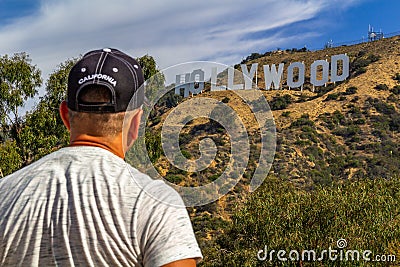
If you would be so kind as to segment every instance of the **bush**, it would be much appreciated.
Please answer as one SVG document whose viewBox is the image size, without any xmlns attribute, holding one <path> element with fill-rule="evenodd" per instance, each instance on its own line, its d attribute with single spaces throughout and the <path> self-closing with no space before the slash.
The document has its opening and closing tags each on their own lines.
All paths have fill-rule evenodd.
<svg viewBox="0 0 400 267">
<path fill-rule="evenodd" d="M 367 69 L 364 67 L 362 67 L 358 69 L 355 71 L 355 76 L 358 76 L 367 72 Z"/>
<path fill-rule="evenodd" d="M 5 142 L 0 144 L 0 154 L 1 158 L 0 165 L 0 178 L 4 177 L 4 176 L 8 175 L 22 167 L 23 161 L 21 157 L 18 152 L 18 148 L 16 142 L 14 141 L 8 140 Z"/>
<path fill-rule="evenodd" d="M 357 59 L 351 64 L 351 68 L 356 69 L 358 69 L 366 67 L 370 64 L 370 61 L 366 59 L 360 58 L 358 59 Z"/>
<path fill-rule="evenodd" d="M 372 55 L 369 55 L 367 59 L 370 63 L 378 61 L 380 58 L 380 56 L 371 54 Z"/>
<path fill-rule="evenodd" d="M 189 159 L 193 158 L 192 157 L 191 153 L 186 150 L 181 150 L 182 155 L 186 158 Z"/>
<path fill-rule="evenodd" d="M 225 103 L 229 103 L 230 99 L 228 97 L 224 97 L 221 102 Z"/>
<path fill-rule="evenodd" d="M 184 177 L 179 175 L 175 175 L 169 174 L 164 178 L 168 181 L 175 184 L 178 184 L 184 180 Z"/>
<path fill-rule="evenodd" d="M 394 106 L 384 102 L 378 99 L 374 99 L 370 97 L 366 100 L 371 103 L 375 108 L 378 112 L 388 115 L 395 113 L 395 109 Z"/>
<path fill-rule="evenodd" d="M 288 105 L 292 103 L 292 99 L 290 95 L 288 94 L 283 95 L 285 96 L 280 96 L 274 97 L 270 103 L 269 103 L 271 110 L 280 110 L 284 109 L 288 107 Z"/>
<path fill-rule="evenodd" d="M 312 126 L 314 126 L 314 122 L 313 121 L 309 119 L 309 115 L 307 114 L 303 114 L 300 118 L 293 122 L 292 121 L 291 127 L 307 126 L 306 125 L 314 127 Z"/>
<path fill-rule="evenodd" d="M 391 131 L 395 131 L 399 132 L 400 130 L 400 115 L 399 113 L 395 113 L 390 116 L 389 126 Z"/>
<path fill-rule="evenodd" d="M 388 86 L 385 84 L 380 84 L 376 86 L 375 85 L 375 89 L 381 91 L 385 91 L 389 90 Z"/>
<path fill-rule="evenodd" d="M 323 101 L 337 100 L 340 95 L 340 93 L 331 93 L 333 94 L 328 94 L 325 100 Z"/>
<path fill-rule="evenodd" d="M 391 92 L 396 95 L 400 95 L 400 86 L 398 85 L 396 85 L 392 90 L 391 88 Z"/>
<path fill-rule="evenodd" d="M 321 160 L 323 157 L 323 153 L 322 149 L 315 145 L 314 145 L 305 149 L 305 154 L 308 155 L 309 159 L 314 162 L 316 160 Z"/>
<path fill-rule="evenodd" d="M 345 93 L 343 94 L 347 95 L 351 95 L 356 93 L 358 88 L 354 86 L 347 88 Z"/>
<path fill-rule="evenodd" d="M 337 125 L 339 124 L 343 125 L 346 124 L 346 119 L 345 117 L 340 111 L 336 110 L 332 115 L 332 122 Z"/>
<path fill-rule="evenodd" d="M 219 235 L 215 243 L 206 241 L 204 251 L 205 259 L 199 266 L 313 266 L 315 265 L 298 261 L 282 263 L 275 256 L 272 262 L 262 262 L 257 260 L 257 252 L 267 247 L 269 252 L 273 250 L 277 251 L 284 249 L 302 251 L 306 249 L 316 249 L 319 256 L 323 249 L 336 248 L 336 243 L 339 238 L 346 238 L 348 245 L 345 250 L 353 250 L 363 248 L 379 252 L 383 251 L 388 254 L 397 254 L 400 241 L 400 221 L 397 216 L 400 212 L 400 202 L 399 197 L 400 179 L 396 178 L 389 180 L 379 178 L 354 182 L 346 182 L 322 188 L 318 186 L 314 191 L 305 191 L 297 188 L 290 183 L 274 178 L 269 177 L 259 189 L 248 197 L 247 201 L 236 208 L 230 222 L 221 225 L 223 234 Z M 337 266 L 370 266 L 368 262 L 341 261 L 339 265 L 338 262 L 324 261 L 317 265 L 330 267 Z M 325 170 L 314 170 L 314 177 L 321 177 L 321 182 L 329 183 L 330 177 Z"/>
<path fill-rule="evenodd" d="M 400 73 L 396 73 L 393 79 L 399 82 L 400 82 Z"/>
<path fill-rule="evenodd" d="M 357 125 L 348 125 L 350 126 L 346 127 L 339 128 L 333 131 L 334 134 L 337 135 L 347 138 L 353 137 L 354 135 L 358 134 L 361 130 L 359 126 Z"/>
</svg>

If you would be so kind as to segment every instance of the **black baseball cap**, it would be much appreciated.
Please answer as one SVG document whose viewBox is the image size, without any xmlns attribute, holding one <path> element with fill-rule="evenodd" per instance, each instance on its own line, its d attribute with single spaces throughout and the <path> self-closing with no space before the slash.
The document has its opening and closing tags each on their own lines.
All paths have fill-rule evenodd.
<svg viewBox="0 0 400 267">
<path fill-rule="evenodd" d="M 144 76 L 140 65 L 135 59 L 124 53 L 116 49 L 108 48 L 91 51 L 85 54 L 72 68 L 69 74 L 68 81 L 67 105 L 70 110 L 81 112 L 108 113 L 113 113 L 132 110 L 141 106 L 144 100 Z M 109 89 L 111 98 L 108 103 L 89 103 L 80 101 L 80 95 L 83 91 L 83 89 L 93 85 L 97 85 Z"/>
</svg>

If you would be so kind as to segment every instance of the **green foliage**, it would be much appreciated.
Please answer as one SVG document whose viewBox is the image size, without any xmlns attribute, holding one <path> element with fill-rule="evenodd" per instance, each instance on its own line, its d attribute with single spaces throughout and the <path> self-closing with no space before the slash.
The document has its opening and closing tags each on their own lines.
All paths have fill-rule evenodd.
<svg viewBox="0 0 400 267">
<path fill-rule="evenodd" d="M 18 53 L 9 58 L 8 54 L 0 58 L 0 122 L 7 123 L 1 125 L 2 129 L 7 128 L 12 125 L 14 129 L 10 133 L 12 138 L 18 138 L 18 134 L 19 130 L 21 117 L 19 115 L 19 108 L 24 106 L 26 100 L 31 97 L 35 96 L 37 93 L 37 88 L 41 86 L 42 82 L 40 70 L 36 66 L 31 64 L 31 60 L 26 53 Z M 13 117 L 9 117 L 11 113 Z"/>
<path fill-rule="evenodd" d="M 376 85 L 375 88 L 377 90 L 381 91 L 385 91 L 389 90 L 388 86 L 385 84 L 378 84 L 380 85 Z"/>
<path fill-rule="evenodd" d="M 396 85 L 392 90 L 391 88 L 391 92 L 396 95 L 400 95 L 400 85 Z"/>
<path fill-rule="evenodd" d="M 191 153 L 186 150 L 181 150 L 182 155 L 186 158 L 189 159 L 193 158 L 192 157 Z"/>
<path fill-rule="evenodd" d="M 287 108 L 292 102 L 292 97 L 288 94 L 284 94 L 286 95 L 273 97 L 272 101 L 269 103 L 271 110 L 281 110 Z"/>
<path fill-rule="evenodd" d="M 370 96 L 367 100 L 378 112 L 389 115 L 395 113 L 395 109 L 393 105 L 386 103 L 376 98 L 371 98 Z"/>
<path fill-rule="evenodd" d="M 395 80 L 399 82 L 400 82 L 400 73 L 396 73 L 394 77 L 392 78 Z"/>
<path fill-rule="evenodd" d="M 372 54 L 370 54 L 367 58 L 368 61 L 372 63 L 375 62 L 379 61 L 380 57 L 380 56 Z"/>
<path fill-rule="evenodd" d="M 151 56 L 147 54 L 137 59 L 138 61 L 138 62 L 142 68 L 144 79 L 147 80 L 159 72 L 154 58 Z"/>
<path fill-rule="evenodd" d="M 257 53 L 253 53 L 251 54 L 244 59 L 242 60 L 241 64 L 244 64 L 248 62 L 262 57 L 264 55 Z"/>
<path fill-rule="evenodd" d="M 145 141 L 146 145 L 147 153 L 152 163 L 154 163 L 163 155 L 162 151 L 163 151 L 161 139 L 161 134 L 157 134 L 153 132 L 149 131 L 146 131 L 145 136 Z"/>
<path fill-rule="evenodd" d="M 23 118 L 19 117 L 16 121 L 11 124 L 11 131 L 8 135 L 9 139 L 16 147 L 14 150 L 13 157 L 4 157 L 4 164 L 21 167 L 29 164 L 33 161 L 67 144 L 69 140 L 69 134 L 63 124 L 58 110 L 61 102 L 65 99 L 66 93 L 68 73 L 75 61 L 69 60 L 59 66 L 58 70 L 51 74 L 46 84 L 46 93 L 32 111 L 28 112 Z M 26 99 L 36 94 L 36 86 L 41 85 L 40 72 L 35 66 L 30 65 L 29 57 L 25 53 L 17 55 L 10 59 L 6 55 L 3 59 L 2 64 L 8 63 L 9 71 L 6 82 L 1 84 L 7 84 L 13 88 L 21 88 L 19 97 L 15 96 L 14 107 L 23 105 Z M 20 70 L 21 74 L 16 76 L 19 78 L 11 78 L 13 70 Z M 14 116 L 19 114 L 9 109 L 3 109 L 2 112 L 11 112 Z M 17 169 L 10 167 L 11 172 Z M 9 101 L 7 105 L 13 106 Z M 22 78 L 25 82 L 19 82 Z M 14 164 L 14 162 L 19 162 L 19 164 Z"/>
<path fill-rule="evenodd" d="M 344 124 L 346 123 L 346 119 L 345 117 L 340 111 L 336 110 L 332 115 L 332 119 L 333 123 L 338 124 L 336 125 L 340 124 Z"/>
<path fill-rule="evenodd" d="M 351 95 L 356 93 L 358 88 L 354 86 L 347 88 L 345 93 L 343 94 L 347 95 Z"/>
<path fill-rule="evenodd" d="M 359 133 L 360 133 L 361 130 L 359 126 L 357 125 L 350 125 L 346 127 L 341 127 L 334 130 L 333 132 L 336 136 L 337 135 L 347 138 L 351 137 Z"/>
<path fill-rule="evenodd" d="M 25 164 L 28 164 L 50 153 L 56 149 L 65 146 L 69 143 L 69 133 L 63 123 L 59 111 L 59 107 L 62 101 L 66 99 L 67 86 L 68 82 L 68 73 L 77 60 L 78 59 L 72 59 L 60 64 L 57 69 L 50 75 L 46 85 L 46 95 L 40 99 L 40 101 L 34 109 L 26 115 L 21 131 L 19 144 Z"/>
<path fill-rule="evenodd" d="M 322 149 L 315 145 L 314 145 L 307 147 L 305 150 L 306 156 L 307 154 L 311 162 L 312 161 L 321 160 L 323 157 L 323 153 Z"/>
<path fill-rule="evenodd" d="M 203 251 L 206 257 L 201 266 L 315 266 L 314 263 L 301 262 L 283 263 L 278 261 L 276 256 L 272 262 L 262 262 L 257 260 L 257 252 L 267 247 L 268 251 L 291 250 L 297 250 L 301 253 L 305 249 L 313 249 L 320 253 L 324 249 L 337 248 L 336 242 L 343 237 L 348 243 L 347 250 L 364 250 L 368 249 L 376 253 L 397 254 L 400 241 L 400 222 L 397 217 L 400 212 L 400 179 L 396 178 L 391 180 L 378 179 L 353 182 L 347 182 L 341 185 L 336 184 L 324 188 L 318 187 L 312 191 L 305 191 L 295 188 L 292 184 L 273 178 L 268 178 L 256 192 L 251 195 L 245 203 L 236 209 L 231 221 L 226 222 L 226 226 L 220 225 L 221 230 L 224 234 L 219 235 L 215 243 L 204 244 Z M 369 266 L 367 262 L 342 261 L 335 262 L 324 260 L 320 266 Z"/>
<path fill-rule="evenodd" d="M 366 57 L 365 56 L 366 53 L 360 51 L 360 52 L 357 56 L 350 64 L 350 71 L 353 77 L 360 75 L 366 72 L 366 67 L 370 64 L 379 60 L 380 58 L 379 56 L 371 54 Z"/>
<path fill-rule="evenodd" d="M 180 175 L 169 174 L 164 178 L 168 181 L 175 184 L 179 184 L 180 182 L 184 180 L 184 176 Z"/>
<path fill-rule="evenodd" d="M 229 103 L 230 99 L 228 97 L 225 97 L 220 101 L 224 103 Z"/>
<path fill-rule="evenodd" d="M 21 168 L 23 162 L 18 150 L 18 146 L 14 140 L 8 140 L 3 143 L 0 144 L 0 159 L 1 157 L 0 166 L 0 178 L 10 174 L 15 171 Z"/>
<path fill-rule="evenodd" d="M 172 108 L 177 106 L 183 98 L 182 96 L 178 95 L 177 95 L 172 91 L 170 91 L 161 98 L 159 100 L 157 103 L 157 105 L 162 106 L 164 106 L 168 108 Z"/>
<path fill-rule="evenodd" d="M 157 67 L 155 59 L 151 56 L 147 54 L 137 59 L 139 64 L 141 65 L 145 81 L 146 81 L 145 94 L 147 98 L 150 102 L 155 101 L 157 94 L 160 90 L 160 89 L 164 89 L 164 87 L 165 77 L 163 73 L 161 73 Z"/>
<path fill-rule="evenodd" d="M 367 72 L 367 69 L 365 67 L 361 67 L 357 69 L 356 68 L 354 76 L 358 76 Z"/>
<path fill-rule="evenodd" d="M 366 59 L 360 58 L 356 59 L 350 66 L 354 69 L 358 69 L 363 67 L 367 67 L 371 62 Z"/>
<path fill-rule="evenodd" d="M 309 114 L 303 114 L 300 118 L 293 122 L 292 121 L 291 127 L 308 126 L 314 127 L 313 126 L 315 125 L 313 121 L 309 119 Z"/>
<path fill-rule="evenodd" d="M 322 96 L 331 91 L 335 88 L 338 83 L 334 84 L 329 84 L 326 86 L 320 87 L 317 93 L 318 93 L 317 96 L 318 97 Z"/>
<path fill-rule="evenodd" d="M 328 94 L 325 100 L 323 101 L 337 100 L 340 95 L 340 93 L 331 93 L 333 94 Z"/>
</svg>

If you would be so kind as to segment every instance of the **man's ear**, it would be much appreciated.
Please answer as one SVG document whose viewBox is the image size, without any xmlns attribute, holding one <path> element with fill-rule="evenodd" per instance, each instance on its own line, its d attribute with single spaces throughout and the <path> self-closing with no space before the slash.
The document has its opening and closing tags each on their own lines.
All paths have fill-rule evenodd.
<svg viewBox="0 0 400 267">
<path fill-rule="evenodd" d="M 66 101 L 62 101 L 62 103 L 60 105 L 59 111 L 64 124 L 69 131 L 70 131 L 70 125 L 69 114 L 67 105 Z"/>
<path fill-rule="evenodd" d="M 131 121 L 128 134 L 129 135 L 128 139 L 133 145 L 134 141 L 138 138 L 138 133 L 140 125 L 141 119 L 143 112 L 143 110 L 141 109 L 132 117 Z"/>
</svg>

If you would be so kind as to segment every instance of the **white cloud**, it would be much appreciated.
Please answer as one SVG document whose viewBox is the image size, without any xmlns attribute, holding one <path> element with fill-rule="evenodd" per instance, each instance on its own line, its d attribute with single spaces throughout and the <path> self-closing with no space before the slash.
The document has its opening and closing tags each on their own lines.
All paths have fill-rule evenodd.
<svg viewBox="0 0 400 267">
<path fill-rule="evenodd" d="M 357 1 L 341 0 L 284 0 L 276 1 L 222 0 L 218 1 L 206 0 L 196 2 L 177 0 L 162 1 L 116 0 L 111 1 L 105 0 L 92 1 L 86 0 L 42 0 L 40 10 L 31 16 L 20 19 L 0 28 L 0 54 L 8 54 L 24 51 L 31 55 L 33 62 L 43 70 L 44 78 L 61 62 L 84 53 L 89 50 L 108 46 L 118 48 L 135 56 L 140 56 L 147 53 L 155 57 L 158 63 L 162 68 L 187 61 L 207 59 L 227 64 L 237 63 L 243 57 L 252 52 L 290 45 L 291 41 L 319 34 L 313 31 L 286 36 L 276 30 L 282 27 L 314 18 L 333 5 L 343 7 Z M 258 38 L 249 38 L 253 34 L 270 30 L 272 35 Z"/>
</svg>

